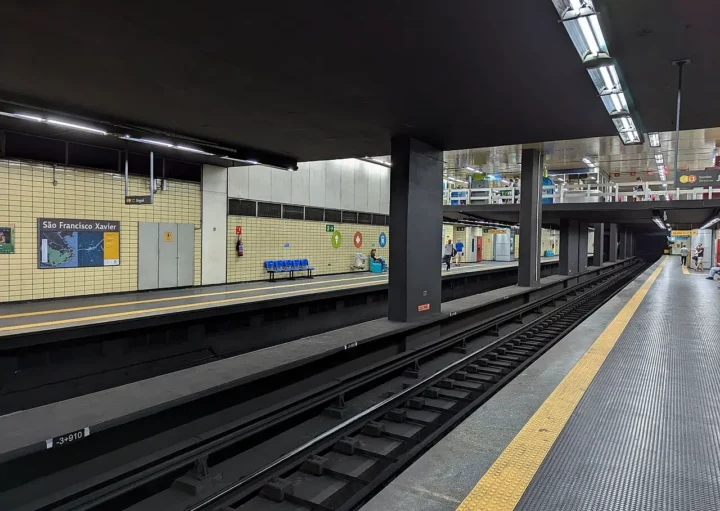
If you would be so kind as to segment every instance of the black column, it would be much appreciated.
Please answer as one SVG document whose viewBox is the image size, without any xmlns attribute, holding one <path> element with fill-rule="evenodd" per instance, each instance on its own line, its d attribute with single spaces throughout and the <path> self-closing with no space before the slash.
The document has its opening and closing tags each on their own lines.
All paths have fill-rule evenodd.
<svg viewBox="0 0 720 511">
<path fill-rule="evenodd" d="M 579 222 L 578 227 L 578 272 L 582 272 L 587 270 L 588 264 L 588 224 L 584 222 Z"/>
<path fill-rule="evenodd" d="M 593 262 L 593 266 L 600 267 L 603 265 L 604 253 L 604 223 L 595 223 L 594 226 L 594 245 Z"/>
<path fill-rule="evenodd" d="M 579 223 L 578 220 L 570 219 L 562 219 L 560 226 L 560 275 L 576 275 L 578 271 Z"/>
<path fill-rule="evenodd" d="M 627 239 L 628 241 L 627 231 L 624 226 L 619 233 L 619 244 L 618 259 L 625 259 L 627 256 Z"/>
<path fill-rule="evenodd" d="M 635 255 L 635 236 L 634 232 L 630 231 L 628 231 L 628 238 L 627 257 L 631 257 Z"/>
<path fill-rule="evenodd" d="M 616 223 L 611 223 L 610 225 L 608 245 L 608 262 L 616 262 L 618 259 L 618 227 Z"/>
<path fill-rule="evenodd" d="M 540 154 L 538 150 L 525 148 L 522 152 L 521 179 L 519 251 L 518 274 L 518 286 L 535 287 L 540 284 L 540 254 L 542 217 L 541 190 L 542 177 L 540 167 Z"/>
<path fill-rule="evenodd" d="M 442 186 L 443 152 L 408 136 L 399 136 L 392 139 L 392 170 L 390 174 L 390 259 L 392 266 L 389 276 L 389 294 L 388 317 L 391 321 L 409 321 L 440 312 L 441 296 L 441 276 L 438 244 L 442 238 Z"/>
</svg>

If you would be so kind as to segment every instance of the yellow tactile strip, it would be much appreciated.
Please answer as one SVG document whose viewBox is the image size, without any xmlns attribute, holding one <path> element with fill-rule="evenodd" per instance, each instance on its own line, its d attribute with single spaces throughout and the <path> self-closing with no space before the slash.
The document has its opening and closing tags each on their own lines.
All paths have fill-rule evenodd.
<svg viewBox="0 0 720 511">
<path fill-rule="evenodd" d="M 530 419 L 485 474 L 456 510 L 461 511 L 505 511 L 514 509 L 561 431 L 621 334 L 629 323 L 647 293 L 668 261 L 666 257 L 628 302 Z"/>
</svg>

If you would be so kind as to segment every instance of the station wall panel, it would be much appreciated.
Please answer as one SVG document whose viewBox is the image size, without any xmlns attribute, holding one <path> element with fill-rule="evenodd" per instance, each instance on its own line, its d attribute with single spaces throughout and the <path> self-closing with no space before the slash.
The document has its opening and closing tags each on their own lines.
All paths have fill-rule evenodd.
<svg viewBox="0 0 720 511">
<path fill-rule="evenodd" d="M 138 222 L 192 223 L 195 227 L 194 285 L 199 285 L 201 276 L 200 260 L 201 248 L 201 184 L 181 181 L 169 181 L 168 190 L 155 194 L 155 205 L 124 205 L 124 181 L 121 176 L 95 171 L 61 167 L 56 168 L 53 185 L 53 170 L 51 165 L 36 163 L 23 163 L 0 160 L 0 227 L 15 225 L 15 252 L 11 254 L 0 254 L 0 302 L 53 298 L 130 291 L 137 290 L 138 254 Z M 120 266 L 38 269 L 37 218 L 52 218 L 102 220 L 120 221 Z M 130 177 L 130 195 L 148 195 L 148 178 Z"/>
<path fill-rule="evenodd" d="M 228 217 L 227 241 L 227 283 L 267 280 L 268 276 L 263 266 L 265 260 L 307 259 L 315 268 L 314 275 L 323 275 L 352 272 L 351 266 L 356 253 L 360 252 L 368 258 L 371 250 L 375 248 L 378 256 L 383 256 L 389 264 L 390 234 L 387 226 L 375 226 L 350 223 L 335 223 L 298 220 L 236 216 L 232 215 Z M 241 226 L 244 255 L 240 258 L 235 251 L 237 238 L 236 226 Z M 339 248 L 333 248 L 332 239 L 334 233 L 341 233 L 342 239 Z M 354 234 L 359 231 L 362 236 L 362 245 L 357 249 L 354 243 Z M 379 246 L 379 237 L 384 232 L 388 240 L 384 248 Z M 326 225 L 333 225 L 335 232 L 328 232 Z"/>
</svg>

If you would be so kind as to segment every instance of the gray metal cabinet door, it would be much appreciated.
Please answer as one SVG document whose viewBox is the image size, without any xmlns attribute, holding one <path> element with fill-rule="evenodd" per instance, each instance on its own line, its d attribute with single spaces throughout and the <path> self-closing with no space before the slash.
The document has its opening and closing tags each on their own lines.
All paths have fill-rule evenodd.
<svg viewBox="0 0 720 511">
<path fill-rule="evenodd" d="M 178 249 L 177 286 L 189 286 L 193 285 L 194 279 L 194 257 L 195 233 L 193 224 L 177 224 L 178 237 L 177 238 Z"/>
<path fill-rule="evenodd" d="M 173 223 L 160 223 L 158 236 L 159 254 L 159 288 L 177 287 L 178 283 L 178 239 L 177 224 Z"/>
<path fill-rule="evenodd" d="M 158 245 L 159 241 L 158 236 L 158 223 L 139 222 L 138 231 L 138 290 L 156 289 L 160 286 L 158 280 L 159 272 Z"/>
</svg>

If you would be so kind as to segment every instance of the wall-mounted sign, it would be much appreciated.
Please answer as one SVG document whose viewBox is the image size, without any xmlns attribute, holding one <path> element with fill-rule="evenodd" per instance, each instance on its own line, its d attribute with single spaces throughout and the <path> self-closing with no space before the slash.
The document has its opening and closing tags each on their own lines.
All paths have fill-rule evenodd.
<svg viewBox="0 0 720 511">
<path fill-rule="evenodd" d="M 361 248 L 362 244 L 362 235 L 359 231 L 354 234 L 354 240 L 353 238 L 355 248 Z"/>
<path fill-rule="evenodd" d="M 173 233 L 170 231 L 166 232 L 164 232 L 164 242 L 172 242 L 173 240 Z"/>
<path fill-rule="evenodd" d="M 340 232 L 338 231 L 333 231 L 333 233 L 331 237 L 331 241 L 332 247 L 336 249 L 340 247 L 342 242 L 342 236 Z"/>
<path fill-rule="evenodd" d="M 149 196 L 125 196 L 125 205 L 148 205 L 152 204 L 152 197 L 148 195 Z"/>
<path fill-rule="evenodd" d="M 508 234 L 508 230 L 506 229 L 488 229 L 487 232 L 487 234 Z"/>
<path fill-rule="evenodd" d="M 690 237 L 692 233 L 690 230 L 672 230 L 670 234 L 674 237 Z"/>
<path fill-rule="evenodd" d="M 334 225 L 330 224 L 326 224 L 326 232 L 334 232 Z"/>
<path fill-rule="evenodd" d="M 616 178 L 620 177 L 620 173 L 613 173 L 613 177 L 617 177 Z"/>
<path fill-rule="evenodd" d="M 15 229 L 11 226 L 7 227 L 0 227 L 0 254 L 10 254 L 14 253 L 14 246 L 15 240 L 14 241 L 15 232 L 14 234 Z"/>
<path fill-rule="evenodd" d="M 465 227 L 456 227 L 456 231 L 461 232 L 461 231 L 465 231 Z"/>
<path fill-rule="evenodd" d="M 682 189 L 687 189 L 712 186 L 713 187 L 720 187 L 720 168 L 708 168 L 704 170 L 690 171 L 681 170 L 675 173 L 675 186 Z"/>
<path fill-rule="evenodd" d="M 241 235 L 242 233 L 242 227 L 237 225 L 235 231 L 236 235 Z"/>
<path fill-rule="evenodd" d="M 430 305 L 431 304 L 428 303 L 424 304 L 418 305 L 418 312 L 420 312 L 429 311 L 430 309 Z"/>
<path fill-rule="evenodd" d="M 381 248 L 383 248 L 386 246 L 387 242 L 387 237 L 385 233 L 383 232 L 381 232 L 379 236 L 379 238 L 378 243 Z"/>
<path fill-rule="evenodd" d="M 38 268 L 43 269 L 113 266 L 120 264 L 120 245 L 119 241 L 120 221 L 62 219 L 48 219 L 38 218 Z"/>
</svg>

